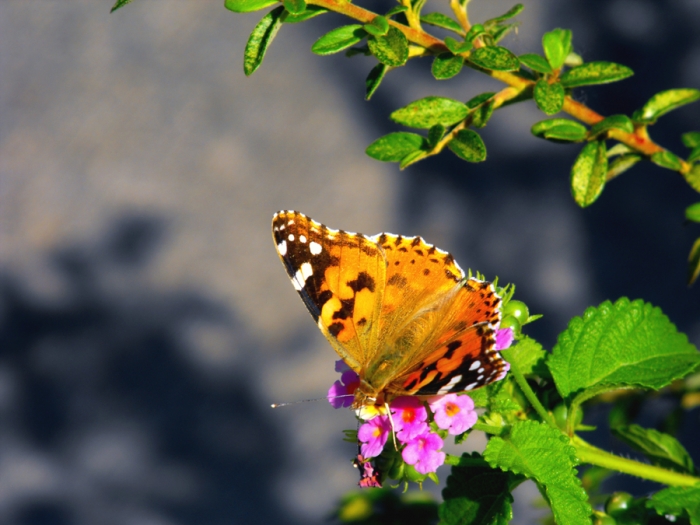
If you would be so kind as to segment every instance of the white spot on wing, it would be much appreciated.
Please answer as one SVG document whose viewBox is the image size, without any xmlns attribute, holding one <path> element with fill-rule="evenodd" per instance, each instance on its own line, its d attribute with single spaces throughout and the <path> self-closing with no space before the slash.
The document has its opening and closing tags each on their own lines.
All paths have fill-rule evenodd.
<svg viewBox="0 0 700 525">
<path fill-rule="evenodd" d="M 479 383 L 474 382 L 466 386 L 465 389 L 467 391 L 474 389 L 477 385 Z"/>
<path fill-rule="evenodd" d="M 288 239 L 291 242 L 293 242 L 295 238 L 293 234 L 289 234 Z"/>
<path fill-rule="evenodd" d="M 312 255 L 317 255 L 321 253 L 322 251 L 322 246 L 318 243 L 314 241 L 312 241 L 309 245 L 309 249 Z"/>
<path fill-rule="evenodd" d="M 287 225 L 293 225 L 295 223 L 293 219 L 291 221 L 290 219 L 287 223 Z"/>
<path fill-rule="evenodd" d="M 441 395 L 449 393 L 452 389 L 452 387 L 458 383 L 462 380 L 462 375 L 458 375 L 454 377 L 447 384 L 440 388 L 436 394 Z"/>
<path fill-rule="evenodd" d="M 303 280 L 305 282 L 307 278 L 313 275 L 313 268 L 311 264 L 307 262 L 306 262 L 301 265 L 300 269 Z"/>
<path fill-rule="evenodd" d="M 478 373 L 480 374 L 484 372 L 485 368 L 482 367 L 478 369 Z"/>
<path fill-rule="evenodd" d="M 307 240 L 305 236 L 304 235 L 300 235 L 299 237 L 299 241 L 302 243 L 306 243 L 306 239 Z"/>
<path fill-rule="evenodd" d="M 301 266 L 297 271 L 292 281 L 294 286 L 297 291 L 301 291 L 304 287 L 306 281 L 309 276 L 313 275 L 313 268 L 310 263 L 306 262 L 301 265 Z"/>
<path fill-rule="evenodd" d="M 287 252 L 287 245 L 285 240 L 284 240 L 278 244 L 277 246 L 278 252 L 281 254 L 279 255 L 285 256 Z"/>
<path fill-rule="evenodd" d="M 477 360 L 473 362 L 469 369 L 471 371 L 472 371 L 480 367 L 481 365 L 480 361 L 478 360 Z"/>
</svg>

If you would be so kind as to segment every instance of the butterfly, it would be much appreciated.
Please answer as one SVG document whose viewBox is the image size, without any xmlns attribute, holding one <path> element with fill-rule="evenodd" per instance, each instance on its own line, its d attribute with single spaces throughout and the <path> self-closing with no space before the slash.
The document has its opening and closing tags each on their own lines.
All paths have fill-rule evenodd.
<svg viewBox="0 0 700 525">
<path fill-rule="evenodd" d="M 321 331 L 341 358 L 359 375 L 360 383 L 354 394 L 352 408 L 383 407 L 396 397 L 408 395 L 426 396 L 469 391 L 503 378 L 509 368 L 495 348 L 495 336 L 501 319 L 500 300 L 492 283 L 466 276 L 450 254 L 426 242 L 421 238 L 382 233 L 372 236 L 332 229 L 296 211 L 281 211 L 273 216 L 272 232 L 277 251 L 293 284 Z"/>
</svg>

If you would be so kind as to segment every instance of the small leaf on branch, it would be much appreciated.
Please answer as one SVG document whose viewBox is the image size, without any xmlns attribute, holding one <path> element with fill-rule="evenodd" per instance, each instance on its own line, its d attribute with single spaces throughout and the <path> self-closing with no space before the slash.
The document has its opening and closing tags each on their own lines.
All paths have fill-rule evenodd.
<svg viewBox="0 0 700 525">
<path fill-rule="evenodd" d="M 488 122 L 493 114 L 494 109 L 495 105 L 495 100 L 491 99 L 488 103 L 482 104 L 472 111 L 472 118 L 471 125 L 477 128 L 481 128 L 485 127 Z"/>
<path fill-rule="evenodd" d="M 625 297 L 613 304 L 607 301 L 596 307 L 588 308 L 582 317 L 573 318 L 566 330 L 559 335 L 558 341 L 548 359 L 548 364 L 558 391 L 566 400 L 588 388 L 602 392 L 627 387 L 638 387 L 657 390 L 686 375 L 695 369 L 700 362 L 700 355 L 694 345 L 688 342 L 686 335 L 679 332 L 660 309 L 640 300 L 631 301 Z"/>
<path fill-rule="evenodd" d="M 633 425 L 611 428 L 611 433 L 634 449 L 644 454 L 654 465 L 680 472 L 691 474 L 695 471 L 692 459 L 681 443 L 672 436 L 653 429 L 644 428 L 638 425 Z"/>
<path fill-rule="evenodd" d="M 687 161 L 691 163 L 696 162 L 694 161 L 700 160 L 700 146 L 696 146 L 691 152 L 688 157 Z"/>
<path fill-rule="evenodd" d="M 633 123 L 630 118 L 625 115 L 611 115 L 591 127 L 589 131 L 589 135 L 592 139 L 603 133 L 605 133 L 613 129 L 619 129 L 628 133 L 632 133 L 634 129 Z"/>
<path fill-rule="evenodd" d="M 651 156 L 651 161 L 659 166 L 675 171 L 680 171 L 682 168 L 682 162 L 679 157 L 672 153 L 666 150 L 655 153 Z"/>
<path fill-rule="evenodd" d="M 488 46 L 473 50 L 469 56 L 469 61 L 475 65 L 484 69 L 488 69 L 498 71 L 514 71 L 520 69 L 520 62 L 518 57 L 505 48 L 500 46 Z"/>
<path fill-rule="evenodd" d="M 384 16 L 378 15 L 369 23 L 362 26 L 370 34 L 377 36 L 383 36 L 387 34 L 389 30 L 389 25 L 387 20 Z"/>
<path fill-rule="evenodd" d="M 534 71 L 545 74 L 551 74 L 553 71 L 551 67 L 545 58 L 537 54 L 531 53 L 519 56 L 519 59 L 522 64 L 527 67 Z"/>
<path fill-rule="evenodd" d="M 308 20 L 317 16 L 328 12 L 328 10 L 319 6 L 307 4 L 306 10 L 301 13 L 297 14 L 292 14 L 287 11 L 282 15 L 282 19 L 283 23 L 290 23 L 288 24 L 299 23 Z"/>
<path fill-rule="evenodd" d="M 370 100 L 372 96 L 378 88 L 381 82 L 390 68 L 382 63 L 379 63 L 371 70 L 366 79 L 365 83 L 366 89 L 365 100 Z"/>
<path fill-rule="evenodd" d="M 408 10 L 408 7 L 407 7 L 403 5 L 399 5 L 394 7 L 393 8 L 386 12 L 385 17 L 389 18 L 397 14 L 404 12 Z"/>
<path fill-rule="evenodd" d="M 695 164 L 692 169 L 688 173 L 684 173 L 683 176 L 688 184 L 695 190 L 700 193 L 700 164 Z"/>
<path fill-rule="evenodd" d="M 288 12 L 294 15 L 298 15 L 302 13 L 306 10 L 307 5 L 305 0 L 282 0 L 283 5 Z"/>
<path fill-rule="evenodd" d="M 400 161 L 399 165 L 399 169 L 402 170 L 414 163 L 426 157 L 428 151 L 422 150 L 416 150 L 408 154 Z"/>
<path fill-rule="evenodd" d="M 336 53 L 353 46 L 367 36 L 367 34 L 360 24 L 352 24 L 339 27 L 332 30 L 319 38 L 312 46 L 311 51 L 316 54 L 324 56 Z"/>
<path fill-rule="evenodd" d="M 386 35 L 382 36 L 373 36 L 368 39 L 368 45 L 371 52 L 380 62 L 393 67 L 401 66 L 405 64 L 408 58 L 409 51 L 408 46 L 408 40 L 401 30 L 395 27 L 391 26 Z"/>
<path fill-rule="evenodd" d="M 471 42 L 478 37 L 484 34 L 486 31 L 482 24 L 474 24 L 465 36 L 465 41 Z"/>
<path fill-rule="evenodd" d="M 515 422 L 507 438 L 491 437 L 483 456 L 493 468 L 497 467 L 517 474 L 521 474 L 536 481 L 544 490 L 551 506 L 555 522 L 559 525 L 580 525 L 591 521 L 592 510 L 588 502 L 588 497 L 576 475 L 575 467 L 577 463 L 574 449 L 559 431 L 543 423 L 530 420 Z"/>
<path fill-rule="evenodd" d="M 684 145 L 689 148 L 695 148 L 700 146 L 700 132 L 694 131 L 692 132 L 688 132 L 683 134 L 681 138 Z"/>
<path fill-rule="evenodd" d="M 427 145 L 426 139 L 422 136 L 414 133 L 402 132 L 395 132 L 381 137 L 368 146 L 366 150 L 366 154 L 374 159 L 386 162 L 398 162 L 411 153 L 425 148 Z"/>
<path fill-rule="evenodd" d="M 624 154 L 619 156 L 609 163 L 607 178 L 609 180 L 619 175 L 632 167 L 642 159 L 642 156 L 637 154 Z M 610 158 L 609 152 L 608 155 Z"/>
<path fill-rule="evenodd" d="M 434 12 L 436 13 L 429 13 L 420 17 L 421 22 L 434 26 L 450 30 L 458 34 L 463 34 L 463 28 L 459 24 L 459 23 L 450 17 L 441 13 Z"/>
<path fill-rule="evenodd" d="M 660 117 L 668 112 L 700 99 L 700 90 L 689 88 L 684 89 L 674 89 L 661 92 L 655 95 L 644 105 L 642 109 L 635 112 L 632 118 L 639 122 L 653 124 Z"/>
<path fill-rule="evenodd" d="M 689 255 L 688 264 L 688 285 L 692 285 L 697 279 L 700 274 L 700 238 L 697 238 L 692 247 Z"/>
<path fill-rule="evenodd" d="M 690 521 L 691 525 L 700 525 L 700 486 L 696 485 L 692 487 L 672 487 L 659 491 L 646 501 L 647 508 L 653 508 L 659 515 L 664 516 L 669 515 L 679 517 L 687 517 Z"/>
<path fill-rule="evenodd" d="M 117 0 L 111 9 L 110 12 L 111 13 L 132 2 L 132 0 Z"/>
<path fill-rule="evenodd" d="M 700 222 L 700 202 L 693 204 L 686 208 L 685 212 L 685 216 L 686 220 L 694 222 Z"/>
<path fill-rule="evenodd" d="M 225 0 L 225 8 L 234 12 L 243 13 L 257 11 L 265 8 L 277 3 L 277 0 Z M 125 2 L 121 3 L 120 7 L 133 0 L 128 0 Z"/>
<path fill-rule="evenodd" d="M 389 117 L 396 123 L 415 128 L 424 129 L 428 129 L 437 124 L 441 124 L 445 126 L 451 126 L 463 120 L 468 115 L 468 109 L 466 105 L 459 101 L 443 97 L 430 96 L 415 101 L 393 112 Z"/>
<path fill-rule="evenodd" d="M 253 30 L 249 38 L 244 51 L 244 72 L 246 76 L 249 76 L 259 68 L 270 45 L 282 24 L 281 17 L 285 9 L 284 6 L 279 6 L 271 11 L 263 17 Z"/>
<path fill-rule="evenodd" d="M 542 44 L 545 55 L 552 69 L 557 70 L 561 68 L 567 57 L 572 51 L 572 47 L 571 43 L 572 37 L 572 31 L 558 28 L 544 34 L 542 38 Z"/>
<path fill-rule="evenodd" d="M 494 25 L 514 17 L 518 15 L 524 8 L 523 4 L 517 4 L 508 11 L 502 15 L 485 21 L 484 26 Z"/>
<path fill-rule="evenodd" d="M 428 141 L 428 147 L 432 149 L 442 139 L 444 135 L 446 130 L 445 126 L 440 124 L 436 124 L 429 129 L 427 141 Z"/>
<path fill-rule="evenodd" d="M 560 142 L 579 142 L 585 139 L 588 130 L 583 125 L 578 122 L 566 119 L 559 118 L 557 119 L 548 119 L 534 124 L 531 129 L 531 133 L 535 136 L 549 140 Z"/>
<path fill-rule="evenodd" d="M 550 84 L 545 80 L 539 80 L 535 85 L 533 92 L 534 99 L 539 109 L 549 116 L 557 113 L 562 109 L 565 97 L 565 91 L 563 86 L 558 82 Z"/>
<path fill-rule="evenodd" d="M 457 56 L 450 53 L 441 53 L 434 58 L 431 68 L 431 71 L 434 77 L 438 80 L 442 80 L 451 78 L 457 75 L 463 69 L 464 59 L 462 56 Z"/>
<path fill-rule="evenodd" d="M 448 144 L 449 149 L 459 157 L 466 161 L 474 163 L 486 160 L 487 153 L 485 145 L 479 134 L 472 130 L 468 129 L 461 129 Z"/>
<path fill-rule="evenodd" d="M 459 41 L 451 37 L 446 37 L 444 41 L 446 45 L 451 52 L 456 55 L 470 50 L 473 48 L 473 43 L 468 41 Z"/>
<path fill-rule="evenodd" d="M 633 75 L 633 71 L 626 66 L 610 62 L 588 62 L 565 72 L 561 75 L 560 79 L 563 85 L 568 88 L 590 85 L 604 84 L 618 81 L 629 77 Z"/>
<path fill-rule="evenodd" d="M 571 175 L 571 188 L 572 194 L 577 204 L 583 208 L 588 206 L 595 202 L 603 190 L 606 180 L 608 165 L 605 142 L 603 141 L 594 141 L 586 144 L 578 156 L 572 168 Z"/>
</svg>

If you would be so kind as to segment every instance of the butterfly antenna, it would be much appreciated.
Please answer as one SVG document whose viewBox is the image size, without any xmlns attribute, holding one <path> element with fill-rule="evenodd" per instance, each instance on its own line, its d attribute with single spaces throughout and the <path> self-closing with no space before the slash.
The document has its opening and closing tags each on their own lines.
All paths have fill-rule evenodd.
<svg viewBox="0 0 700 525">
<path fill-rule="evenodd" d="M 301 403 L 320 401 L 330 399 L 327 397 L 322 398 L 318 398 L 299 400 L 290 402 L 280 403 L 275 403 L 271 404 L 271 408 L 277 408 L 286 406 L 295 405 Z M 353 397 L 353 394 L 348 394 L 344 395 L 335 396 L 331 399 L 346 397 Z"/>
</svg>

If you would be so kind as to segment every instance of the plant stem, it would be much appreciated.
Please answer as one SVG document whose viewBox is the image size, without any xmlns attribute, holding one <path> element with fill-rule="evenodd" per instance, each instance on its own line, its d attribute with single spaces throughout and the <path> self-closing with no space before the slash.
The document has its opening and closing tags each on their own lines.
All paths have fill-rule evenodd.
<svg viewBox="0 0 700 525">
<path fill-rule="evenodd" d="M 474 430 L 481 431 L 487 434 L 496 435 L 500 435 L 505 429 L 505 427 L 490 425 L 484 423 L 480 423 L 476 422 L 472 428 Z"/>
<path fill-rule="evenodd" d="M 577 458 L 583 462 L 632 475 L 671 486 L 692 486 L 700 482 L 700 478 L 680 473 L 617 456 L 594 446 L 588 443 L 577 436 L 573 436 L 571 441 L 576 449 Z"/>
<path fill-rule="evenodd" d="M 510 363 L 510 373 L 514 378 L 523 393 L 542 420 L 554 428 L 558 428 L 553 417 L 543 406 L 527 382 L 524 376 L 520 371 L 516 361 L 515 362 Z"/>
</svg>

